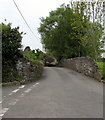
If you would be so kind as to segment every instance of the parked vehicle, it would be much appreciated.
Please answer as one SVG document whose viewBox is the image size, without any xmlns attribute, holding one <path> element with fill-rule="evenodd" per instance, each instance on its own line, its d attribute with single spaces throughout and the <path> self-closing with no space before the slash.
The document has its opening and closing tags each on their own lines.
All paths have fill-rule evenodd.
<svg viewBox="0 0 105 120">
<path fill-rule="evenodd" d="M 46 56 L 45 59 L 45 66 L 56 66 L 57 64 L 57 60 L 54 58 L 50 56 Z"/>
</svg>

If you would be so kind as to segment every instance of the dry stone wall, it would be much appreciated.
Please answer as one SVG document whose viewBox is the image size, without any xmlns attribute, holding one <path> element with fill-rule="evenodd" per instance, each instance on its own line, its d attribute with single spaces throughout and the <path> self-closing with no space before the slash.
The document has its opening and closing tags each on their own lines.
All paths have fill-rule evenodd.
<svg viewBox="0 0 105 120">
<path fill-rule="evenodd" d="M 65 60 L 62 64 L 63 67 L 66 67 L 76 71 L 84 74 L 91 77 L 96 79 L 101 80 L 102 76 L 98 69 L 98 67 L 95 62 L 91 57 L 78 57 L 74 58 Z"/>
<path fill-rule="evenodd" d="M 28 81 L 33 81 L 37 79 L 42 75 L 43 71 L 43 65 L 40 63 L 36 63 L 32 61 L 25 58 L 20 58 L 22 59 L 19 59 L 16 66 L 17 66 L 17 68 L 19 75 L 23 76 L 24 79 Z"/>
</svg>

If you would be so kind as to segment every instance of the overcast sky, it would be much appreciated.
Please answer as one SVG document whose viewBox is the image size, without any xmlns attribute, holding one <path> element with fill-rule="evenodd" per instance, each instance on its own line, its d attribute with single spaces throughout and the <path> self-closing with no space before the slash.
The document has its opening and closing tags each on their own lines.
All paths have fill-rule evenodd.
<svg viewBox="0 0 105 120">
<path fill-rule="evenodd" d="M 33 49 L 34 49 L 38 48 L 42 50 L 42 46 L 41 42 L 40 35 L 37 30 L 37 29 L 40 25 L 40 20 L 39 18 L 48 16 L 50 11 L 53 10 L 54 10 L 62 4 L 64 3 L 67 4 L 71 1 L 69 0 L 15 0 L 15 1 L 17 4 L 24 17 L 32 30 L 34 32 L 35 36 L 31 33 L 29 29 L 25 23 L 19 12 L 14 4 L 13 0 L 0 0 L 0 11 L 2 15 L 0 18 L 0 24 L 1 22 L 8 23 L 12 23 L 12 27 L 16 27 L 18 26 L 20 27 L 20 31 L 26 32 L 27 34 L 23 36 L 22 43 L 24 49 L 26 46 L 30 46 L 32 50 Z M 4 19 L 7 19 L 7 22 L 4 21 Z"/>
</svg>

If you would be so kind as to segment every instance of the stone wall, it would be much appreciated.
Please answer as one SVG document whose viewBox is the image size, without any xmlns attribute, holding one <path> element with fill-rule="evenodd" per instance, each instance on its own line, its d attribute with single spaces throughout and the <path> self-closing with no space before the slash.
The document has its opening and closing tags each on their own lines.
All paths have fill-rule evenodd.
<svg viewBox="0 0 105 120">
<path fill-rule="evenodd" d="M 43 65 L 41 63 L 35 62 L 37 63 L 30 61 L 32 60 L 29 60 L 25 58 L 20 58 L 22 59 L 19 59 L 16 66 L 18 71 L 19 75 L 23 76 L 24 79 L 28 81 L 33 81 L 37 79 L 42 75 L 43 71 Z"/>
<path fill-rule="evenodd" d="M 96 79 L 101 80 L 102 76 L 98 69 L 98 67 L 95 62 L 91 57 L 78 57 L 74 58 L 65 60 L 62 64 L 63 67 L 66 67 L 76 71 L 84 74 L 91 77 Z"/>
</svg>

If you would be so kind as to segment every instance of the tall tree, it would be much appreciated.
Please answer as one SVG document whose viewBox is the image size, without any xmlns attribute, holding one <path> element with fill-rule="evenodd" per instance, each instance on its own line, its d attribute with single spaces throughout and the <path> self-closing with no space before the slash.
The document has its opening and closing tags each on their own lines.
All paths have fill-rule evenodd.
<svg viewBox="0 0 105 120">
<path fill-rule="evenodd" d="M 83 39 L 84 38 L 85 38 L 83 41 L 83 42 L 87 41 L 88 40 L 88 44 L 89 42 L 88 46 L 92 46 L 91 45 L 93 46 L 88 48 L 90 48 L 89 51 L 91 50 L 91 52 L 92 50 L 94 55 L 92 55 L 92 51 L 90 54 L 87 55 L 90 55 L 95 59 L 97 60 L 99 56 L 100 47 L 102 47 L 102 30 L 103 14 L 102 16 L 103 12 L 103 6 L 102 8 L 103 2 L 98 1 L 94 1 L 92 0 L 89 2 L 86 0 L 84 1 L 86 2 L 73 2 L 74 5 L 72 6 L 76 6 L 72 8 L 76 11 L 74 12 L 76 12 L 80 13 L 84 19 L 87 18 L 90 22 L 85 26 L 87 26 L 85 30 L 84 28 L 85 32 Z M 87 52 L 89 53 L 88 50 L 87 48 Z M 86 37 L 87 39 L 86 41 L 86 39 Z"/>
<path fill-rule="evenodd" d="M 56 8 L 58 9 L 54 11 L 51 11 L 49 17 L 43 18 L 41 18 L 41 21 L 40 28 L 38 29 L 41 34 L 42 39 L 42 43 L 44 44 L 46 50 L 50 52 L 59 60 L 66 58 L 76 57 L 81 56 L 85 56 L 90 55 L 90 52 L 94 53 L 94 51 L 91 51 L 93 47 L 92 45 L 93 41 L 92 42 L 93 38 L 92 34 L 93 34 L 98 37 L 96 38 L 98 39 L 94 38 L 94 41 L 98 41 L 95 43 L 99 43 L 102 32 L 102 28 L 100 24 L 94 22 L 93 24 L 90 20 L 89 22 L 89 16 L 85 14 L 87 12 L 84 12 L 86 7 L 86 5 L 84 2 L 80 3 L 75 4 L 73 8 L 69 8 L 71 7 L 69 5 L 65 6 L 63 3 L 60 8 Z M 95 45 L 95 51 L 96 49 L 96 48 L 100 48 L 100 44 L 96 44 L 98 45 Z M 88 32 L 89 30 L 91 34 L 90 37 L 88 33 Z M 91 55 L 91 56 L 95 58 L 95 57 Z M 89 40 L 88 37 L 90 38 Z M 97 32 L 96 30 L 97 28 Z M 91 31 L 92 29 L 92 33 Z M 90 42 L 90 46 L 89 44 Z M 97 46 L 99 47 L 96 47 Z"/>
<path fill-rule="evenodd" d="M 89 20 L 90 21 L 94 23 L 95 22 L 97 22 L 102 23 L 103 21 L 103 2 L 98 0 L 96 1 L 92 0 L 88 1 L 89 0 L 85 0 L 81 2 L 79 1 L 76 2 L 72 1 L 70 3 L 71 8 L 72 8 L 76 11 L 77 11 L 84 14 L 81 15 L 85 15 L 85 18 L 86 16 Z"/>
</svg>

